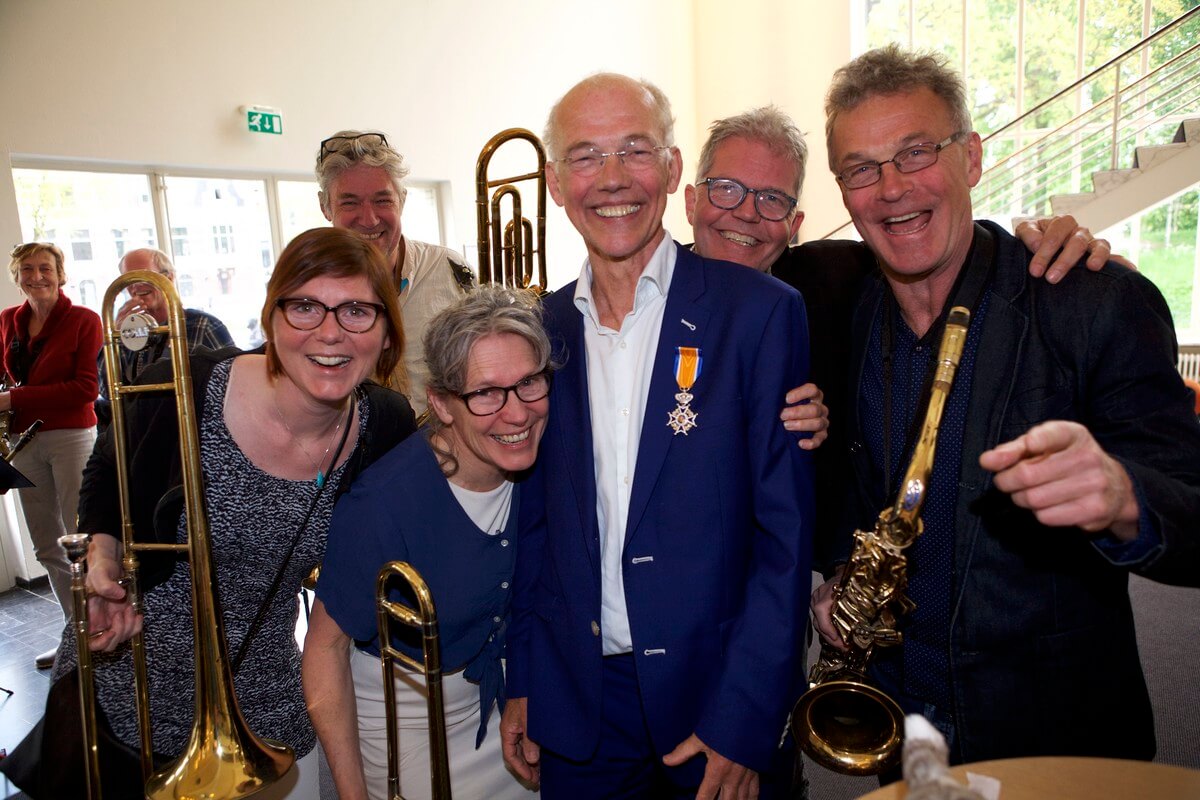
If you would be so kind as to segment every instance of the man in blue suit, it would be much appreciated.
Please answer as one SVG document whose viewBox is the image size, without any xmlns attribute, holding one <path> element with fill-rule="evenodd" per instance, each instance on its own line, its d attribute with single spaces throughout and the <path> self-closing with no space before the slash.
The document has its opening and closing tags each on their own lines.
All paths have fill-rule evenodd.
<svg viewBox="0 0 1200 800">
<path fill-rule="evenodd" d="M 769 794 L 781 765 L 780 740 L 788 710 L 799 692 L 811 545 L 812 483 L 810 456 L 777 421 L 786 391 L 807 381 L 808 353 L 804 303 L 795 291 L 761 273 L 694 255 L 671 240 L 661 223 L 668 197 L 680 183 L 682 162 L 673 142 L 669 102 L 656 87 L 620 75 L 600 74 L 576 84 L 551 111 L 546 131 L 548 189 L 585 239 L 588 257 L 579 278 L 546 301 L 547 327 L 562 349 L 542 451 L 523 497 L 512 623 L 508 633 L 508 695 L 502 727 L 507 762 L 519 775 L 542 783 L 543 797 L 750 797 Z"/>
</svg>

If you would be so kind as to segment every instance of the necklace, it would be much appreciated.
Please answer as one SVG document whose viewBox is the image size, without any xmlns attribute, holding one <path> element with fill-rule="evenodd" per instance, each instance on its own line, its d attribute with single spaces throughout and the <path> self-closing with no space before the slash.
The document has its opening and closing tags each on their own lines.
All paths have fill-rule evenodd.
<svg viewBox="0 0 1200 800">
<path fill-rule="evenodd" d="M 327 457 L 341 427 L 343 418 L 340 410 L 338 416 L 338 422 L 334 429 L 329 442 L 322 455 L 320 460 L 314 459 L 300 440 L 291 429 L 279 408 L 277 394 L 273 394 L 273 403 L 276 414 L 280 422 L 312 465 L 316 472 L 315 483 L 318 489 L 323 487 L 327 475 L 322 470 L 321 465 Z"/>
</svg>

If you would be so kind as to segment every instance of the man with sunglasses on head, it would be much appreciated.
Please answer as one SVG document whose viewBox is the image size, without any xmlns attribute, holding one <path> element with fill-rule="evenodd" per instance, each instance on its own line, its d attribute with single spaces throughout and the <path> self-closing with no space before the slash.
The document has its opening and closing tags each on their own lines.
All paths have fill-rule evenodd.
<svg viewBox="0 0 1200 800">
<path fill-rule="evenodd" d="M 855 306 L 849 361 L 854 395 L 846 422 L 854 474 L 847 523 L 869 531 L 881 509 L 892 506 L 911 456 L 946 315 L 956 305 L 971 310 L 969 329 L 940 424 L 922 518 L 924 531 L 907 550 L 908 594 L 916 608 L 901 618 L 902 645 L 875 649 L 868 676 L 908 713 L 921 713 L 944 733 L 953 763 L 1012 757 L 1066 755 L 1151 759 L 1155 751 L 1153 718 L 1138 653 L 1127 583 L 1130 572 L 1164 582 L 1197 585 L 1200 573 L 1200 433 L 1190 395 L 1175 368 L 1175 339 L 1170 313 L 1157 288 L 1136 272 L 1109 263 L 1098 271 L 1074 269 L 1054 288 L 1028 274 L 1031 256 L 1014 237 L 990 222 L 973 220 L 970 191 L 982 174 L 982 138 L 972 129 L 963 82 L 939 54 L 910 53 L 893 45 L 866 53 L 836 72 L 826 100 L 828 153 L 846 208 L 880 267 Z M 845 646 L 831 619 L 831 591 L 843 568 L 813 594 L 814 621 L 822 637 L 836 647 Z M 847 529 L 840 561 L 850 553 Z"/>
<path fill-rule="evenodd" d="M 223 323 L 213 315 L 197 309 L 185 308 L 184 312 L 186 339 L 189 350 L 204 348 L 215 350 L 234 345 L 234 341 Z M 168 309 L 165 296 L 147 283 L 137 283 L 128 288 L 129 299 L 117 310 L 115 321 L 118 326 L 132 314 L 140 314 L 152 319 L 154 324 L 162 325 L 168 321 Z M 132 350 L 124 347 L 120 348 L 120 375 L 123 382 L 132 383 L 150 363 L 170 355 L 167 336 L 155 333 L 141 350 Z M 127 253 L 119 260 L 118 269 L 121 274 L 142 270 L 159 273 L 176 284 L 175 268 L 166 253 L 152 248 L 140 248 Z M 111 412 L 105 350 L 101 349 L 98 359 L 100 395 L 96 402 L 96 411 L 101 432 L 110 423 Z"/>
<path fill-rule="evenodd" d="M 319 201 L 323 214 L 335 227 L 347 229 L 379 249 L 393 268 L 406 334 L 404 357 L 409 376 L 408 398 L 418 415 L 425 410 L 427 371 L 424 364 L 423 335 L 430 318 L 456 301 L 474 285 L 474 276 L 458 254 L 447 248 L 403 236 L 401 219 L 407 192 L 402 180 L 410 173 L 401 154 L 391 147 L 383 133 L 344 130 L 326 139 L 320 144 L 315 171 L 319 186 Z"/>
</svg>

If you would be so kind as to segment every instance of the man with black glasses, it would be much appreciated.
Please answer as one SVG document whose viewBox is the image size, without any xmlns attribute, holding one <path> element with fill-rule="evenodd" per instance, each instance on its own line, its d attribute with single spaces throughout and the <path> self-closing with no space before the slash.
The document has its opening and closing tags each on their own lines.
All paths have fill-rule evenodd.
<svg viewBox="0 0 1200 800">
<path fill-rule="evenodd" d="M 349 230 L 378 248 L 392 265 L 398 290 L 406 337 L 404 358 L 409 380 L 408 398 L 418 415 L 426 409 L 425 387 L 427 374 L 424 364 L 423 335 L 429 319 L 454 302 L 475 283 L 473 275 L 460 256 L 448 248 L 414 240 L 403 235 L 401 217 L 407 192 L 403 182 L 409 171 L 401 154 L 391 147 L 383 133 L 346 130 L 322 141 L 318 154 L 315 173 L 320 187 L 319 200 L 323 214 L 336 227 Z"/>
<path fill-rule="evenodd" d="M 860 529 L 869 530 L 880 510 L 894 503 L 924 408 L 931 365 L 949 308 L 962 305 L 973 312 L 961 359 L 942 417 L 923 515 L 924 532 L 908 550 L 908 591 L 916 609 L 902 618 L 903 645 L 876 649 L 869 676 L 908 713 L 922 713 L 945 734 L 953 762 L 1040 755 L 1077 755 L 1149 759 L 1155 752 L 1153 719 L 1138 654 L 1127 584 L 1130 571 L 1167 583 L 1200 584 L 1200 433 L 1189 393 L 1175 369 L 1175 340 L 1170 313 L 1157 288 L 1137 273 L 1111 264 L 1098 271 L 1072 270 L 1055 288 L 1029 276 L 1030 256 L 1015 238 L 989 222 L 973 221 L 970 192 L 982 173 L 982 139 L 972 128 L 963 83 L 940 56 L 909 53 L 893 45 L 864 54 L 837 72 L 826 100 L 828 155 L 851 218 L 882 269 L 855 306 L 850 366 L 855 396 L 846 419 L 855 479 L 847 516 Z M 830 617 L 832 579 L 813 594 L 814 619 L 823 639 L 842 646 Z"/>
</svg>

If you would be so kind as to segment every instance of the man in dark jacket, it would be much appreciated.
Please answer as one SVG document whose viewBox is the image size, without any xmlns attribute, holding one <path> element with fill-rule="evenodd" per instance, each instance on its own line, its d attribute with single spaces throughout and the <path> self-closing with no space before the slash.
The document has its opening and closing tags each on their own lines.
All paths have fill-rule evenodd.
<svg viewBox="0 0 1200 800">
<path fill-rule="evenodd" d="M 1112 264 L 1097 272 L 1075 269 L 1053 288 L 1028 276 L 1030 255 L 1000 227 L 973 221 L 970 191 L 981 175 L 982 140 L 972 129 L 961 80 L 939 57 L 910 54 L 894 46 L 863 55 L 837 72 L 826 103 L 830 164 L 841 186 L 845 204 L 882 272 L 861 298 L 853 321 L 850 366 L 855 396 L 848 421 L 856 494 L 849 506 L 853 522 L 864 530 L 894 500 L 924 408 L 924 388 L 948 308 L 963 305 L 973 311 L 962 359 L 942 417 L 923 515 L 925 531 L 908 550 L 908 593 L 917 608 L 902 620 L 903 646 L 876 649 L 870 675 L 909 713 L 922 713 L 945 733 L 955 762 L 1037 755 L 1081 755 L 1150 759 L 1155 749 L 1152 714 L 1138 656 L 1127 586 L 1129 570 L 1166 582 L 1195 583 L 1200 552 L 1193 524 L 1200 510 L 1200 433 L 1187 391 L 1174 368 L 1176 347 L 1170 314 L 1159 292 L 1139 274 Z M 813 597 L 818 629 L 826 640 L 842 645 L 830 617 L 830 580 Z"/>
</svg>

